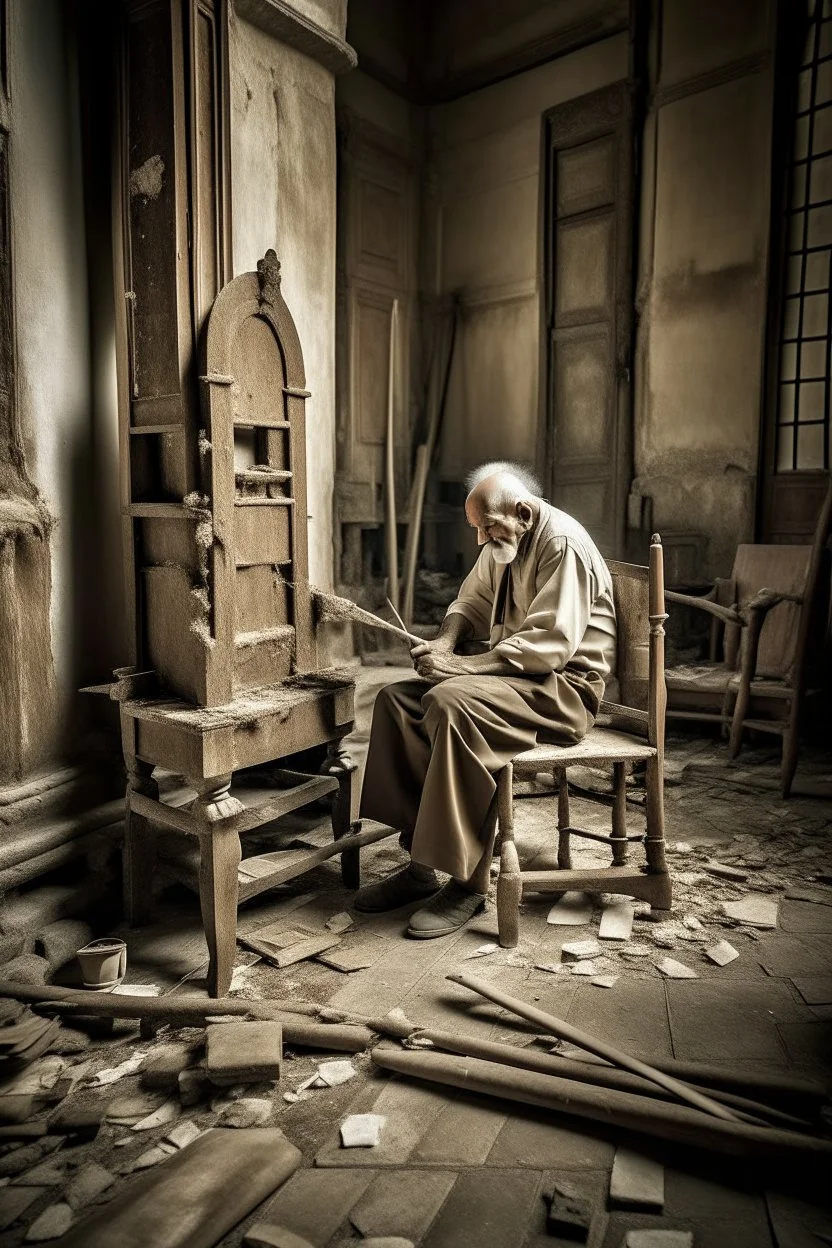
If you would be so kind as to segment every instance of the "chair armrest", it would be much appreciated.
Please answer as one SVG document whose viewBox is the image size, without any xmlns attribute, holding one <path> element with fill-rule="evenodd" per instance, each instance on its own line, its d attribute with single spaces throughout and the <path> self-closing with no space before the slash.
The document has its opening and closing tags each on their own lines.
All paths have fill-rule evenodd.
<svg viewBox="0 0 832 1248">
<path fill-rule="evenodd" d="M 782 602 L 791 602 L 800 605 L 803 601 L 804 596 L 762 588 L 748 601 L 740 605 L 739 609 L 740 615 L 749 622 L 752 615 L 757 614 L 764 618 L 769 611 Z"/>
<path fill-rule="evenodd" d="M 736 609 L 732 607 L 726 607 L 710 600 L 710 598 L 691 595 L 665 590 L 665 600 L 700 609 L 715 617 L 726 624 L 742 625 L 743 621 Z"/>
</svg>

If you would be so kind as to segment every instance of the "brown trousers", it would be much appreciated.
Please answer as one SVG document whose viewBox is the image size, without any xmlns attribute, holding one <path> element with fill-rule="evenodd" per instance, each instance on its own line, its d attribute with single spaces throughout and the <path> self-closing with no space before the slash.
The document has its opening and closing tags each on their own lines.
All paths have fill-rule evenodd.
<svg viewBox="0 0 832 1248">
<path fill-rule="evenodd" d="M 593 723 L 604 688 L 600 677 L 567 671 L 545 677 L 459 676 L 432 685 L 420 678 L 392 684 L 380 690 L 375 704 L 360 814 L 400 830 L 415 862 L 441 870 L 463 882 L 471 879 L 490 841 L 496 815 L 496 774 L 517 754 L 536 745 L 538 737 L 548 742 L 570 746 L 582 739 Z"/>
</svg>

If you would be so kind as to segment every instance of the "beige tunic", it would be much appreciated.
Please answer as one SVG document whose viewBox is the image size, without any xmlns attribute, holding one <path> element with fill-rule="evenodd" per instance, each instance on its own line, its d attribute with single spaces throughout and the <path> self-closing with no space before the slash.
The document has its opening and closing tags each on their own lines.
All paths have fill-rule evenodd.
<svg viewBox="0 0 832 1248">
<path fill-rule="evenodd" d="M 569 669 L 596 673 L 605 681 L 614 666 L 616 639 L 612 584 L 609 570 L 589 534 L 574 518 L 542 501 L 540 514 L 532 530 L 523 537 L 517 558 L 507 566 L 494 561 L 491 543 L 484 545 L 477 561 L 447 612 L 464 614 L 474 628 L 476 637 L 485 640 L 521 674 L 541 675 Z"/>
<path fill-rule="evenodd" d="M 512 565 L 496 565 L 487 545 L 448 612 L 461 612 L 483 638 L 517 670 L 510 675 L 464 675 L 432 685 L 415 679 L 384 687 L 376 700 L 360 813 L 400 829 L 415 861 L 445 871 L 460 880 L 476 880 L 476 891 L 487 892 L 495 814 L 495 774 L 518 753 L 542 739 L 567 746 L 581 740 L 592 724 L 615 649 L 615 623 L 610 575 L 590 537 L 573 519 L 544 503 L 536 525 L 525 537 Z"/>
</svg>

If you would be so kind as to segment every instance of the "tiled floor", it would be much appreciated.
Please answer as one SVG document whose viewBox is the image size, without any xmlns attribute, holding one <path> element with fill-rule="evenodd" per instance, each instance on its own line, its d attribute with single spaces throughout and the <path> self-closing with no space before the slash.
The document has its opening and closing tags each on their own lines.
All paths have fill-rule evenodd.
<svg viewBox="0 0 832 1248">
<path fill-rule="evenodd" d="M 400 1007 L 415 1022 L 546 1051 L 533 1039 L 536 1028 L 446 980 L 447 973 L 462 968 L 643 1059 L 676 1058 L 764 1072 L 800 1073 L 827 1080 L 832 1073 L 832 894 L 817 877 L 832 877 L 832 803 L 798 796 L 783 804 L 776 791 L 776 762 L 770 754 L 748 751 L 728 770 L 718 744 L 682 738 L 670 742 L 666 793 L 669 857 L 674 877 L 674 913 L 660 925 L 638 915 L 630 942 L 605 949 L 597 969 L 619 976 L 610 990 L 536 965 L 558 963 L 563 942 L 597 935 L 599 908 L 584 928 L 547 925 L 551 898 L 529 897 L 522 910 L 521 946 L 467 961 L 478 946 L 497 939 L 493 903 L 463 932 L 435 941 L 409 941 L 402 936 L 405 915 L 359 916 L 342 946 L 370 951 L 372 967 L 345 974 L 313 960 L 280 970 L 261 962 L 239 976 L 241 996 L 298 997 L 374 1017 Z M 290 1059 L 274 1101 L 274 1122 L 304 1151 L 304 1166 L 257 1216 L 281 1223 L 321 1248 L 358 1243 L 362 1235 L 403 1235 L 424 1248 L 540 1248 L 565 1242 L 546 1234 L 544 1193 L 556 1182 L 568 1185 L 595 1209 L 590 1245 L 619 1248 L 628 1228 L 647 1227 L 693 1231 L 697 1248 L 817 1248 L 816 1230 L 832 1236 L 832 1216 L 826 1209 L 828 1178 L 694 1150 L 549 1112 L 388 1076 L 363 1055 L 354 1060 L 360 1077 L 290 1105 L 281 1097 L 316 1069 L 312 1056 Z M 131 978 L 170 986 L 205 960 L 196 904 L 181 891 L 167 895 L 167 921 L 130 937 Z M 333 861 L 281 892 L 253 902 L 239 913 L 241 931 L 278 920 L 315 929 L 351 903 Z M 616 1147 L 624 1143 L 660 1160 L 665 1168 L 665 1208 L 661 1215 L 609 1209 L 609 1176 Z M 546 795 L 516 800 L 518 839 L 527 860 L 551 849 L 555 799 Z M 777 930 L 761 931 L 727 921 L 720 904 L 751 892 L 779 899 Z M 378 1112 L 386 1118 L 380 1146 L 370 1150 L 340 1148 L 337 1128 L 347 1112 Z M 398 673 L 371 668 L 363 674 L 354 752 L 362 758 L 374 691 Z M 380 877 L 404 859 L 393 837 L 364 852 L 364 879 Z M 603 829 L 609 809 L 575 794 L 575 820 Z M 656 966 L 667 955 L 696 970 L 697 979 L 665 980 Z M 707 961 L 703 951 L 727 938 L 740 956 L 724 968 Z M 711 859 L 745 870 L 746 882 L 726 881 L 707 870 Z M 807 886 L 819 890 L 814 902 L 786 895 Z M 643 817 L 636 789 L 629 804 L 633 826 Z M 583 788 L 599 783 L 594 775 L 577 776 Z M 701 929 L 685 927 L 684 917 L 699 919 Z M 223 1242 L 238 1245 L 244 1227 Z"/>
</svg>

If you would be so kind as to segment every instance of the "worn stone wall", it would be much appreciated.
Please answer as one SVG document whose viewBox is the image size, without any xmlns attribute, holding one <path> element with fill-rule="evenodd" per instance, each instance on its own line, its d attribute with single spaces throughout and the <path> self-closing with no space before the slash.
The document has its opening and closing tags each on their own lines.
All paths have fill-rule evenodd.
<svg viewBox="0 0 832 1248">
<path fill-rule="evenodd" d="M 298 328 L 311 398 L 307 402 L 307 472 L 310 578 L 324 588 L 332 585 L 333 555 L 332 501 L 335 460 L 335 334 L 336 168 L 334 82 L 332 74 L 315 61 L 232 13 L 230 35 L 231 113 L 231 159 L 234 275 L 253 269 L 268 247 L 275 247 L 282 267 L 282 289 Z M 325 8 L 329 27 L 343 36 L 344 3 L 308 2 L 295 7 L 317 21 Z"/>
<path fill-rule="evenodd" d="M 635 491 L 652 499 L 652 526 L 663 532 L 700 536 L 699 576 L 729 573 L 737 542 L 753 539 L 765 324 L 770 195 L 773 5 L 755 0 L 736 0 L 729 6 L 714 0 L 674 0 L 663 4 L 653 107 L 647 121 L 639 289 L 641 325 L 636 366 Z"/>
<path fill-rule="evenodd" d="M 627 75 L 627 37 L 619 35 L 431 110 L 431 135 L 437 192 L 430 232 L 436 262 L 430 266 L 437 293 L 459 292 L 464 313 L 452 372 L 443 437 L 440 472 L 455 481 L 482 458 L 509 456 L 534 461 L 537 455 L 538 423 L 540 292 L 540 164 L 542 113 L 553 106 L 622 79 Z"/>
<path fill-rule="evenodd" d="M 45 763 L 60 750 L 73 717 L 79 665 L 79 607 L 86 568 L 80 541 L 79 517 L 89 485 L 88 463 L 90 394 L 86 253 L 81 179 L 80 132 L 73 51 L 68 43 L 61 0 L 46 0 L 42 5 L 10 5 L 11 158 L 10 163 L 14 314 L 16 329 L 16 404 L 24 474 L 38 489 L 44 510 L 56 521 L 48 539 L 52 562 L 31 541 L 18 547 L 17 567 L 4 582 L 4 590 L 14 595 L 18 615 L 19 685 L 15 707 L 5 707 L 21 724 L 21 750 L 13 770 L 19 775 Z M 49 697 L 52 657 L 54 661 L 55 698 Z M 3 616 L 9 630 L 8 601 Z"/>
</svg>

